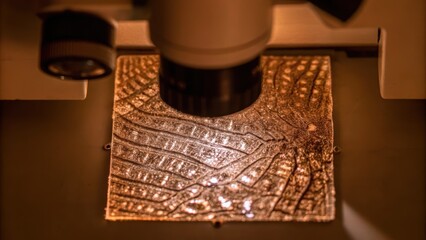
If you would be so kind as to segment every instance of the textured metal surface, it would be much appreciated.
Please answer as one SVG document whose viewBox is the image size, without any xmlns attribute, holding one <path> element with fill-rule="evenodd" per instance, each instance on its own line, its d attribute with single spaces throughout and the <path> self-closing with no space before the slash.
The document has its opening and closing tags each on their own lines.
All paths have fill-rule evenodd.
<svg viewBox="0 0 426 240">
<path fill-rule="evenodd" d="M 111 220 L 133 219 L 138 220 L 196 221 L 325 221 L 334 219 L 334 193 L 332 151 L 333 136 L 330 61 L 328 56 L 301 56 L 297 57 L 267 56 L 262 57 L 263 73 L 263 87 L 261 96 L 252 106 L 240 112 L 220 118 L 202 118 L 179 113 L 160 101 L 157 78 L 159 59 L 157 55 L 121 56 L 117 63 L 113 121 L 113 132 L 109 186 L 106 219 Z"/>
</svg>

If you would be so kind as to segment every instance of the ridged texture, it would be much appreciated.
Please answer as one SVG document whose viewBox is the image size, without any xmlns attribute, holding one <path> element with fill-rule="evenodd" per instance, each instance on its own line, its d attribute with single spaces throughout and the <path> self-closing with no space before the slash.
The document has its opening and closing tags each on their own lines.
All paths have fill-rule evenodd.
<svg viewBox="0 0 426 240">
<path fill-rule="evenodd" d="M 116 54 L 114 49 L 110 47 L 103 45 L 86 41 L 71 40 L 67 41 L 59 41 L 46 44 L 42 46 L 41 57 L 41 61 L 46 61 L 47 62 L 58 59 L 71 58 L 84 58 L 93 59 L 98 61 L 104 65 L 109 68 L 109 73 L 114 67 L 114 62 L 116 58 Z M 44 67 L 47 68 L 47 66 Z"/>
<path fill-rule="evenodd" d="M 330 60 L 328 56 L 262 56 L 263 76 L 263 87 L 261 96 L 252 106 L 238 113 L 218 118 L 206 118 L 196 117 L 178 112 L 163 103 L 159 97 L 158 78 L 159 57 L 155 55 L 123 56 L 118 59 L 116 73 L 111 161 L 106 219 L 111 220 L 221 221 L 328 221 L 334 219 L 333 138 Z"/>
</svg>

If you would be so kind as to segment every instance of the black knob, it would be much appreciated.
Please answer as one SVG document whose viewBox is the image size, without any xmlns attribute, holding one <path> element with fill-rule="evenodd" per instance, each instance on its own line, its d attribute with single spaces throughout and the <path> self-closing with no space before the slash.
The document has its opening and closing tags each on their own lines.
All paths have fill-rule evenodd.
<svg viewBox="0 0 426 240">
<path fill-rule="evenodd" d="M 65 79 L 91 79 L 100 78 L 108 75 L 113 71 L 115 62 L 115 51 L 114 47 L 115 29 L 111 23 L 101 17 L 91 13 L 66 10 L 66 11 L 51 13 L 43 18 L 41 47 L 40 58 L 40 67 L 44 72 L 57 77 Z"/>
</svg>

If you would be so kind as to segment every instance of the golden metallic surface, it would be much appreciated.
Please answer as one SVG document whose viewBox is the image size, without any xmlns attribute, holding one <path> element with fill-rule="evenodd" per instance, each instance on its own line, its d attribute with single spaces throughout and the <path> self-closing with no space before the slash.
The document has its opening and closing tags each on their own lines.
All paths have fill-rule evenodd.
<svg viewBox="0 0 426 240">
<path fill-rule="evenodd" d="M 159 58 L 156 54 L 155 55 L 122 56 L 117 61 L 114 104 L 111 161 L 106 219 L 111 220 L 205 221 L 329 221 L 334 219 L 333 149 L 333 134 L 330 60 L 328 56 L 266 56 L 262 57 L 263 75 L 262 94 L 253 105 L 235 114 L 216 118 L 196 117 L 178 112 L 162 102 L 159 96 L 158 77 Z"/>
</svg>

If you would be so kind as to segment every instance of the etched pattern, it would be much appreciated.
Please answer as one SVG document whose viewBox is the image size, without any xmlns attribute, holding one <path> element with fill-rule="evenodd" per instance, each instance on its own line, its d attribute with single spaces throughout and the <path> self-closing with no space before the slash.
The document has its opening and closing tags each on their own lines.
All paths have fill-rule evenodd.
<svg viewBox="0 0 426 240">
<path fill-rule="evenodd" d="M 204 118 L 187 115 L 176 111 L 161 101 L 157 79 L 159 60 L 158 55 L 141 55 L 137 56 L 122 56 L 117 61 L 113 121 L 113 131 L 109 185 L 106 219 L 116 220 L 219 221 L 327 221 L 334 219 L 334 193 L 332 151 L 333 136 L 330 61 L 328 56 L 262 56 L 263 76 L 262 94 L 254 104 L 241 112 L 219 118 Z"/>
</svg>

